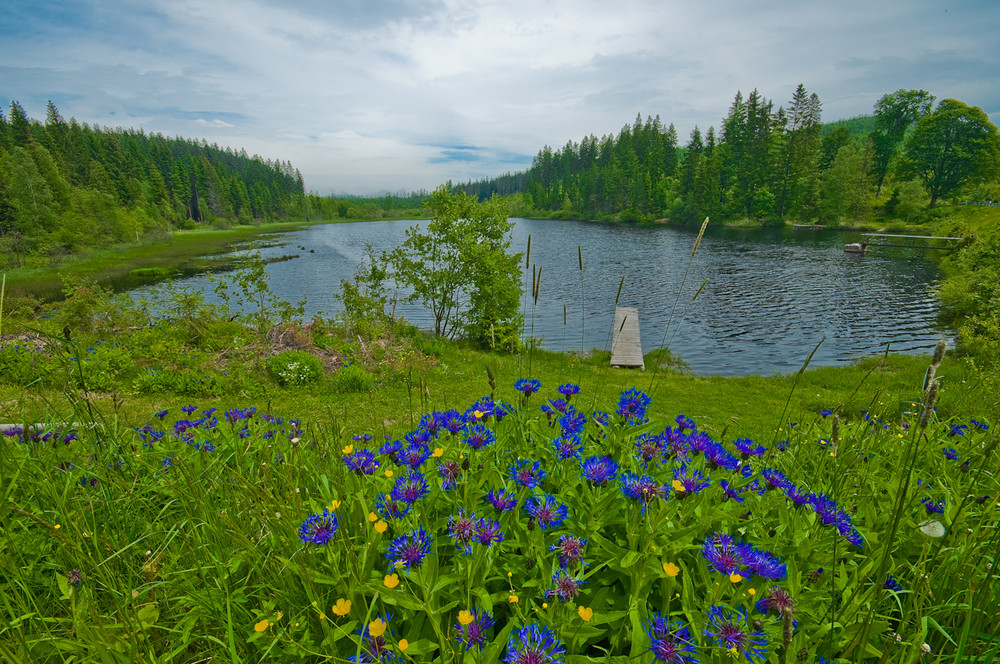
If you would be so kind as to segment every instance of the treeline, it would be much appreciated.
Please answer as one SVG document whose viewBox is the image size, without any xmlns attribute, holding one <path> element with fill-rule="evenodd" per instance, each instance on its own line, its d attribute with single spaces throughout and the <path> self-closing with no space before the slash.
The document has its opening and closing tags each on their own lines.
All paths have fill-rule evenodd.
<svg viewBox="0 0 1000 664">
<path fill-rule="evenodd" d="M 947 98 L 934 108 L 934 97 L 925 91 L 902 90 L 882 96 L 875 105 L 874 114 L 823 125 L 819 97 L 799 84 L 787 106 L 777 106 L 754 89 L 747 97 L 738 92 L 718 132 L 713 126 L 703 133 L 696 127 L 683 147 L 672 124 L 664 126 L 659 117 L 638 118 L 615 135 L 590 136 L 556 150 L 544 146 L 527 171 L 455 187 L 480 197 L 507 193 L 513 214 L 572 218 L 644 221 L 665 218 L 682 222 L 698 222 L 707 216 L 720 221 L 746 218 L 779 221 L 791 219 L 807 223 L 867 222 L 878 212 L 917 222 L 923 210 L 944 198 L 962 194 L 981 200 L 998 197 L 997 166 L 1000 145 L 996 129 L 981 110 Z"/>
<path fill-rule="evenodd" d="M 31 255 L 57 255 L 115 243 L 139 241 L 148 236 L 163 236 L 168 229 L 191 227 L 197 224 L 249 224 L 307 215 L 309 207 L 301 175 L 289 162 L 273 161 L 205 142 L 130 129 L 112 129 L 65 119 L 50 101 L 44 123 L 29 118 L 16 100 L 10 104 L 9 118 L 0 110 L 0 267 L 18 267 Z"/>
</svg>

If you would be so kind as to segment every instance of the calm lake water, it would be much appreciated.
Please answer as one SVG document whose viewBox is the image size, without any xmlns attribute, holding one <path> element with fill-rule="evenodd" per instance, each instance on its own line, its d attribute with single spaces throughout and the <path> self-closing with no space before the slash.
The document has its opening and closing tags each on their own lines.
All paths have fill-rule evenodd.
<svg viewBox="0 0 1000 664">
<path fill-rule="evenodd" d="M 805 230 L 708 228 L 693 261 L 691 255 L 697 229 L 517 219 L 512 250 L 523 252 L 531 235 L 531 263 L 543 269 L 537 307 L 528 306 L 526 327 L 550 350 L 609 349 L 615 298 L 624 275 L 619 305 L 638 307 L 643 351 L 666 345 L 683 358 L 697 375 L 761 375 L 795 372 L 821 338 L 825 338 L 811 365 L 837 365 L 884 352 L 890 342 L 892 352 L 928 352 L 940 337 L 952 334 L 936 326 L 937 305 L 932 290 L 939 275 L 936 266 L 912 250 L 883 250 L 863 256 L 843 252 L 844 243 L 860 240 L 857 233 Z M 268 270 L 275 295 L 292 302 L 307 298 L 307 314 L 332 314 L 340 308 L 333 298 L 342 278 L 350 277 L 363 256 L 366 241 L 378 250 L 391 249 L 403 241 L 406 227 L 427 222 L 382 221 L 314 226 L 275 237 L 282 243 L 261 250 L 266 257 L 298 255 L 295 259 L 269 264 Z M 396 311 L 418 326 L 431 328 L 430 314 L 418 306 L 398 304 Z M 211 292 L 212 286 L 202 274 L 177 283 Z M 134 296 L 149 295 L 163 286 L 132 290 Z M 578 268 L 578 246 L 582 249 L 584 270 Z"/>
</svg>

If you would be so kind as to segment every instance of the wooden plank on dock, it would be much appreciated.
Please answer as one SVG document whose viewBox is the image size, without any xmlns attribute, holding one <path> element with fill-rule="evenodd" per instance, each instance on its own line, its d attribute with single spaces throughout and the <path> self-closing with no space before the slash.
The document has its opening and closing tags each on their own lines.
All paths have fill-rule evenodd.
<svg viewBox="0 0 1000 664">
<path fill-rule="evenodd" d="M 644 365 L 637 308 L 631 307 L 615 307 L 612 347 L 612 355 L 610 363 L 612 367 L 638 367 L 644 370 Z"/>
</svg>

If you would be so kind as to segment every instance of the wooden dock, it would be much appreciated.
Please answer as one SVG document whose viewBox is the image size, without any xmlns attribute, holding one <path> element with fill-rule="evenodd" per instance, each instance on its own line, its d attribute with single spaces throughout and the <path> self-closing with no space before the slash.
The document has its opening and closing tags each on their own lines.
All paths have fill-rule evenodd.
<svg viewBox="0 0 1000 664">
<path fill-rule="evenodd" d="M 645 368 L 644 365 L 637 308 L 615 306 L 614 325 L 612 345 L 612 354 L 610 362 L 612 367 Z"/>
</svg>

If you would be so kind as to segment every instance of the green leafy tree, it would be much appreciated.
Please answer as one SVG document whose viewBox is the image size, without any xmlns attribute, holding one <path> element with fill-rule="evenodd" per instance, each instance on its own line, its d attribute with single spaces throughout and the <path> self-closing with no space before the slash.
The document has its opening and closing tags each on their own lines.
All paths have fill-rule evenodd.
<svg viewBox="0 0 1000 664">
<path fill-rule="evenodd" d="M 904 172 L 921 180 L 930 196 L 930 206 L 934 206 L 938 199 L 955 193 L 964 185 L 978 178 L 988 178 L 996 175 L 1000 161 L 1000 132 L 979 107 L 972 107 L 953 99 L 944 99 L 933 112 L 921 118 L 906 144 Z"/>
<path fill-rule="evenodd" d="M 870 134 L 873 149 L 872 170 L 876 186 L 876 198 L 880 194 L 883 184 L 892 162 L 896 156 L 908 130 L 921 118 L 931 112 L 935 97 L 925 90 L 909 90 L 901 89 L 883 96 L 875 103 L 875 131 Z"/>
<path fill-rule="evenodd" d="M 519 265 L 520 255 L 508 253 L 513 225 L 501 200 L 495 197 L 483 202 L 462 192 L 453 194 L 449 184 L 440 186 L 424 204 L 432 210 L 433 218 L 424 230 L 417 225 L 408 229 L 403 243 L 385 257 L 397 284 L 413 289 L 408 301 L 420 303 L 432 311 L 435 334 L 453 337 L 460 331 L 477 340 L 495 345 L 507 345 L 519 332 L 522 321 L 519 308 L 522 291 Z"/>
</svg>

